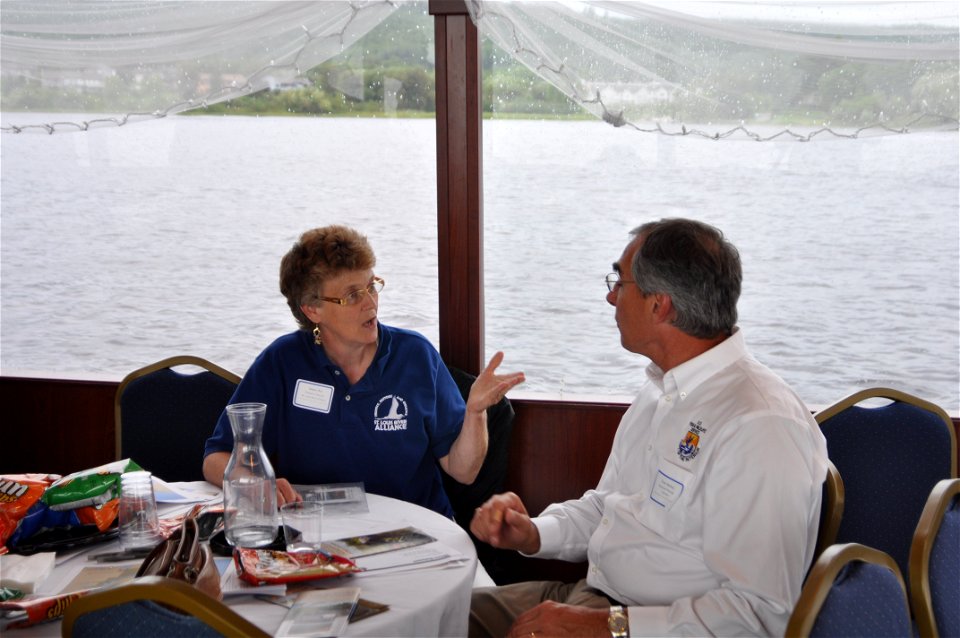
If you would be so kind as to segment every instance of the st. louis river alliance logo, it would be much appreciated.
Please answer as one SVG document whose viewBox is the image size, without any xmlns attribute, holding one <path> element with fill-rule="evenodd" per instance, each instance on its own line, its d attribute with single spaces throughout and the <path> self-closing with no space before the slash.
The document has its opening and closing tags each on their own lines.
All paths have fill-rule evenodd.
<svg viewBox="0 0 960 638">
<path fill-rule="evenodd" d="M 374 414 L 374 430 L 381 431 L 388 431 L 407 430 L 407 425 L 408 407 L 406 401 L 401 397 L 397 395 L 386 395 L 378 401 L 375 407 Z"/>
</svg>

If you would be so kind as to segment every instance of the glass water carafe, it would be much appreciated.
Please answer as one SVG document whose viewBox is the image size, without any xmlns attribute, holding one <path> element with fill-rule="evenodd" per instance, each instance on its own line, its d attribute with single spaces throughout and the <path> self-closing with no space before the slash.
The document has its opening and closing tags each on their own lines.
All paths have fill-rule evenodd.
<svg viewBox="0 0 960 638">
<path fill-rule="evenodd" d="M 223 482 L 224 514 L 224 529 L 227 542 L 236 547 L 261 547 L 271 544 L 277 535 L 279 520 L 277 502 L 275 474 L 262 446 L 261 437 L 267 405 L 262 403 L 236 403 L 226 407 L 234 438 L 234 447 L 225 471 Z"/>
</svg>

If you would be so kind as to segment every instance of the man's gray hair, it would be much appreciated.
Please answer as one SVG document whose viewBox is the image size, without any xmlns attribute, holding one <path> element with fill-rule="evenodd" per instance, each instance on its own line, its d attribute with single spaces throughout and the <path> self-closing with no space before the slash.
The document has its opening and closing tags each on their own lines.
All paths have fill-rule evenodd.
<svg viewBox="0 0 960 638">
<path fill-rule="evenodd" d="M 640 249 L 635 253 L 631 269 L 634 280 L 644 294 L 662 293 L 670 296 L 676 315 L 673 325 L 685 333 L 698 338 L 711 338 L 732 333 L 737 321 L 737 304 L 741 289 L 742 269 L 738 250 L 727 240 L 719 229 L 699 221 L 676 218 L 646 223 L 632 230 L 631 235 L 644 238 Z"/>
</svg>

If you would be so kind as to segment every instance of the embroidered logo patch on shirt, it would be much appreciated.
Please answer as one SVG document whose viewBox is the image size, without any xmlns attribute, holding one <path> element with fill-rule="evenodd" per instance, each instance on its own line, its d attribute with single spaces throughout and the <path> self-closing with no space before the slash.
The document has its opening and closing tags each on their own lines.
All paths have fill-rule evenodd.
<svg viewBox="0 0 960 638">
<path fill-rule="evenodd" d="M 702 427 L 702 421 L 696 423 L 690 422 L 688 431 L 678 446 L 678 457 L 685 462 L 690 461 L 696 457 L 699 452 L 699 446 L 701 435 L 705 433 L 706 429 Z"/>
<path fill-rule="evenodd" d="M 397 395 L 386 395 L 379 400 L 374 409 L 374 430 L 379 431 L 386 431 L 407 430 L 407 425 L 408 407 L 406 401 L 401 397 Z"/>
</svg>

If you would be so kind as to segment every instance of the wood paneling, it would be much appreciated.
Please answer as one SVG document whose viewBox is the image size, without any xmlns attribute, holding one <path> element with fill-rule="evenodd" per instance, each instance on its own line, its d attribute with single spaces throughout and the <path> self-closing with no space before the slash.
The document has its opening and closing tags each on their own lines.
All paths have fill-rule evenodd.
<svg viewBox="0 0 960 638">
<path fill-rule="evenodd" d="M 114 399 L 118 382 L 102 382 L 19 378 L 2 376 L 0 380 L 0 397 L 5 411 L 2 437 L 0 445 L 0 473 L 38 472 L 64 474 L 97 466 L 113 460 L 115 452 L 114 425 Z"/>
<path fill-rule="evenodd" d="M 484 347 L 482 195 L 481 132 L 482 128 L 480 67 L 478 35 L 462 1 L 434 1 L 429 4 L 430 12 L 435 16 L 437 164 L 439 323 L 440 351 L 447 363 L 475 375 L 484 367 Z"/>
<path fill-rule="evenodd" d="M 504 488 L 518 494 L 531 515 L 536 515 L 551 503 L 578 498 L 586 491 L 596 486 L 608 456 L 616 429 L 627 406 L 622 404 L 538 401 L 511 399 L 516 414 L 511 443 L 509 466 Z M 586 563 L 570 563 L 562 561 L 527 558 L 514 553 L 501 558 L 501 584 L 536 579 L 572 582 L 585 576 Z"/>
</svg>

